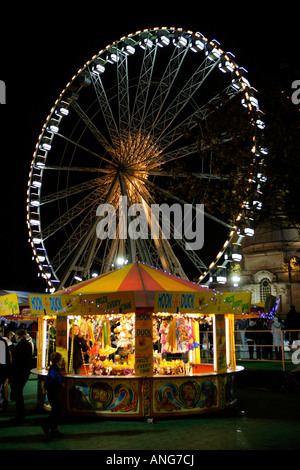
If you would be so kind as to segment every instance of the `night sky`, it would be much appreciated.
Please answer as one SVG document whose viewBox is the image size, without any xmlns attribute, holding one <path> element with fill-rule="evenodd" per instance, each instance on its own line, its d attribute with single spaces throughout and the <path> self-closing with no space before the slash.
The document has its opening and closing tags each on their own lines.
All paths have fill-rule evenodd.
<svg viewBox="0 0 300 470">
<path fill-rule="evenodd" d="M 68 3 L 66 8 L 61 1 L 57 7 L 40 6 L 36 9 L 25 6 L 9 10 L 8 6 L 2 16 L 0 78 L 6 85 L 6 105 L 0 105 L 1 138 L 0 143 L 1 167 L 1 206 L 0 289 L 15 290 L 43 291 L 46 285 L 37 279 L 38 268 L 32 258 L 26 226 L 26 197 L 28 174 L 36 142 L 49 111 L 66 84 L 82 65 L 101 49 L 124 36 L 139 30 L 161 26 L 184 28 L 195 32 L 199 31 L 209 39 L 217 39 L 222 49 L 233 53 L 238 64 L 248 70 L 251 85 L 259 90 L 269 81 L 278 80 L 288 90 L 294 80 L 300 79 L 299 62 L 300 51 L 299 30 L 299 7 L 293 2 L 279 2 L 279 6 L 266 7 L 260 2 L 256 8 L 252 3 L 224 2 L 228 7 L 219 7 L 208 2 L 204 8 L 200 2 L 177 3 L 165 2 L 161 11 L 161 2 L 139 2 L 136 7 L 133 2 L 110 3 L 103 7 L 103 2 L 94 3 L 99 7 L 90 6 L 92 2 Z M 264 96 L 259 95 L 259 100 L 263 109 Z M 240 5 L 248 5 L 242 11 Z"/>
</svg>

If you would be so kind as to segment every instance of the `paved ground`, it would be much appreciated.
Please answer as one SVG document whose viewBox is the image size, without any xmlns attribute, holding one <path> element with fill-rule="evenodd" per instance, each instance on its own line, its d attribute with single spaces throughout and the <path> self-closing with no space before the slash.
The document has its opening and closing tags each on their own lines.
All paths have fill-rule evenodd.
<svg viewBox="0 0 300 470">
<path fill-rule="evenodd" d="M 25 395 L 27 415 L 25 423 L 21 426 L 11 426 L 9 421 L 14 414 L 15 407 L 14 402 L 9 402 L 9 411 L 0 413 L 0 449 L 9 451 L 20 450 L 97 450 L 121 452 L 126 451 L 182 451 L 186 453 L 205 450 L 257 450 L 286 451 L 299 450 L 300 420 L 300 392 L 295 390 L 282 390 L 276 386 L 276 390 L 253 389 L 238 389 L 239 403 L 238 409 L 215 414 L 201 415 L 197 417 L 159 420 L 154 425 L 141 421 L 77 418 L 65 417 L 59 428 L 63 434 L 59 439 L 52 440 L 43 433 L 41 425 L 47 414 L 36 408 L 36 396 L 37 382 L 32 375 L 25 388 Z"/>
</svg>

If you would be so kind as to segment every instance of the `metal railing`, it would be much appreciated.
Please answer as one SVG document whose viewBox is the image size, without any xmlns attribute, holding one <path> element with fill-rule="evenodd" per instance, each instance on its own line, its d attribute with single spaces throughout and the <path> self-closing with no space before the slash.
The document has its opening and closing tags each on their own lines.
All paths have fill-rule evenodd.
<svg viewBox="0 0 300 470">
<path fill-rule="evenodd" d="M 276 340 L 277 345 L 273 343 L 273 334 L 275 330 L 270 329 L 266 330 L 251 330 L 251 334 L 255 335 L 252 341 L 247 340 L 246 335 L 249 331 L 247 330 L 235 330 L 235 348 L 237 361 L 241 361 L 245 360 L 255 362 L 260 360 L 277 363 L 281 363 L 283 372 L 284 370 L 285 372 L 287 364 L 292 364 L 296 367 L 299 366 L 299 372 L 300 370 L 300 330 L 280 330 L 280 342 Z M 258 338 L 254 338 L 256 334 Z"/>
</svg>

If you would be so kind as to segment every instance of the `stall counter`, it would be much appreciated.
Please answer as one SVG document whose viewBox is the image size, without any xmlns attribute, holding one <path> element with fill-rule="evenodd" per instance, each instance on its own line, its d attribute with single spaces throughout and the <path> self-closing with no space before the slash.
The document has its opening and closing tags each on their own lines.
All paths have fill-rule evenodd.
<svg viewBox="0 0 300 470">
<path fill-rule="evenodd" d="M 200 374 L 182 375 L 158 375 L 151 377 L 123 376 L 64 375 L 65 388 L 61 393 L 62 412 L 69 415 L 81 415 L 86 416 L 140 418 L 164 417 L 184 415 L 193 415 L 201 413 L 214 412 L 233 407 L 237 404 L 236 374 L 242 371 L 243 367 L 236 367 L 236 370 L 223 373 L 215 373 L 209 370 Z M 38 375 L 38 384 L 37 403 L 39 407 L 50 410 L 47 394 L 43 384 L 48 371 L 44 370 L 33 369 L 32 373 Z"/>
</svg>

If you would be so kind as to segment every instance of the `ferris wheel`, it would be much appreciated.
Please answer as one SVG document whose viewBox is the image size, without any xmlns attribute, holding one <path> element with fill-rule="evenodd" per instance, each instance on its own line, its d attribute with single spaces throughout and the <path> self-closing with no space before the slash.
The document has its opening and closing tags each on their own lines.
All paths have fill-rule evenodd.
<svg viewBox="0 0 300 470">
<path fill-rule="evenodd" d="M 190 266 L 200 282 L 220 261 L 229 245 L 239 243 L 241 235 L 240 222 L 245 221 L 247 230 L 253 217 L 253 207 L 259 208 L 259 195 L 263 181 L 264 151 L 260 142 L 260 136 L 264 125 L 255 90 L 251 87 L 244 69 L 238 66 L 233 55 L 223 51 L 217 41 L 210 41 L 201 34 L 174 28 L 163 27 L 136 32 L 120 39 L 93 56 L 70 80 L 50 111 L 37 142 L 30 169 L 27 198 L 27 220 L 33 256 L 51 291 L 111 270 L 121 257 L 123 263 L 139 260 L 181 277 L 189 277 L 185 267 Z M 215 213 L 203 211 L 201 200 L 181 192 L 179 188 L 189 189 L 190 181 L 203 191 L 203 196 L 218 192 L 222 199 L 222 185 L 226 180 L 226 174 L 218 174 L 216 163 L 221 147 L 233 139 L 229 123 L 216 137 L 207 138 L 211 119 L 216 115 L 217 122 L 231 103 L 238 100 L 238 112 L 245 113 L 252 137 L 247 156 L 247 174 L 242 176 L 245 193 L 235 219 L 230 223 L 223 219 L 219 209 Z M 186 230 L 178 235 L 178 223 L 169 217 L 170 237 L 165 236 L 166 219 L 161 216 L 152 219 L 153 208 L 165 203 L 171 207 L 171 202 L 188 206 L 193 214 L 192 225 L 200 212 L 212 228 L 212 240 L 221 232 L 223 240 L 210 260 L 204 259 L 205 245 L 199 249 L 187 249 L 191 242 Z M 144 236 L 124 236 L 124 226 L 128 230 L 130 223 Z M 135 221 L 129 209 L 135 206 Z M 157 236 L 152 236 L 155 224 Z M 190 138 L 194 132 L 199 139 Z"/>
</svg>

